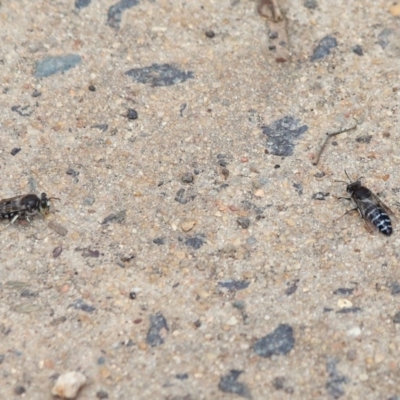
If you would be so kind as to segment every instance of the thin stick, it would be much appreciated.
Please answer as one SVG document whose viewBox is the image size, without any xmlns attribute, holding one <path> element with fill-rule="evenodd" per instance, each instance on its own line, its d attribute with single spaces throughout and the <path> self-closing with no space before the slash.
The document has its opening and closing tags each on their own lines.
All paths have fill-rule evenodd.
<svg viewBox="0 0 400 400">
<path fill-rule="evenodd" d="M 330 138 L 339 134 L 344 133 L 351 130 L 356 128 L 358 124 L 356 120 L 356 123 L 352 126 L 348 128 L 339 130 L 334 132 L 326 132 L 326 136 L 325 137 L 322 141 L 320 145 L 320 147 L 314 160 L 312 163 L 315 167 L 318 164 L 322 153 L 328 142 Z"/>
</svg>

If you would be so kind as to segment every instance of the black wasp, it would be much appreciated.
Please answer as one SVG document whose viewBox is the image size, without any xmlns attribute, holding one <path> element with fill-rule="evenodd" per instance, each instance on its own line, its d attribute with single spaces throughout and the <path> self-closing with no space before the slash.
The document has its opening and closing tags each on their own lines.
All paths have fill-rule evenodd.
<svg viewBox="0 0 400 400">
<path fill-rule="evenodd" d="M 43 215 L 47 215 L 49 213 L 51 204 L 50 201 L 52 198 L 47 197 L 46 193 L 42 193 L 40 199 L 36 194 L 32 194 L 22 195 L 6 199 L 0 200 L 0 218 L 10 220 L 10 224 L 14 223 L 18 218 L 25 219 L 30 221 L 29 217 L 31 217 L 39 213 Z"/>
<path fill-rule="evenodd" d="M 383 203 L 373 192 L 361 184 L 360 178 L 352 182 L 346 171 L 345 172 L 350 182 L 346 187 L 346 191 L 350 194 L 350 198 L 340 197 L 349 200 L 353 200 L 356 206 L 355 209 L 347 211 L 344 215 L 353 210 L 357 210 L 364 221 L 369 231 L 376 229 L 385 235 L 390 236 L 393 232 L 391 220 L 389 215 L 394 215 L 390 208 Z"/>
</svg>

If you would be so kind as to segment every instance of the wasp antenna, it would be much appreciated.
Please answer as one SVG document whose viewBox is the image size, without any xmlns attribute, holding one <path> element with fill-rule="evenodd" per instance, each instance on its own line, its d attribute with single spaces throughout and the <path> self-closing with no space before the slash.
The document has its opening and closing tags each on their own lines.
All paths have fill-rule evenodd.
<svg viewBox="0 0 400 400">
<path fill-rule="evenodd" d="M 336 182 L 345 183 L 347 186 L 348 182 L 340 180 L 336 180 L 333 182 Z"/>
<path fill-rule="evenodd" d="M 53 197 L 49 197 L 51 198 L 48 198 L 48 200 L 54 200 L 52 199 L 58 200 L 62 200 L 59 198 Z"/>
<path fill-rule="evenodd" d="M 344 170 L 344 171 L 350 182 L 352 182 L 352 181 L 348 174 L 346 170 Z"/>
</svg>

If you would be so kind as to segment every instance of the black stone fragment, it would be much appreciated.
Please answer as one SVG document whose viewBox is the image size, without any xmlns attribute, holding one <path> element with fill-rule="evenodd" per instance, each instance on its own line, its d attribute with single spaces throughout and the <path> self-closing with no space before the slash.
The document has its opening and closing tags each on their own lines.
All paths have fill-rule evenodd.
<svg viewBox="0 0 400 400">
<path fill-rule="evenodd" d="M 135 68 L 128 71 L 125 74 L 131 77 L 134 81 L 145 84 L 149 84 L 154 87 L 163 86 L 170 86 L 184 82 L 189 79 L 195 78 L 192 71 L 185 72 L 174 66 L 169 64 L 157 64 L 155 63 L 148 67 L 139 68 Z"/>
<path fill-rule="evenodd" d="M 110 7 L 108 11 L 107 22 L 108 25 L 115 29 L 118 29 L 122 20 L 122 13 L 126 10 L 131 8 L 136 5 L 140 2 L 137 0 L 121 0 L 118 2 Z"/>
<path fill-rule="evenodd" d="M 186 204 L 190 201 L 194 200 L 196 196 L 196 195 L 188 190 L 182 188 L 178 190 L 178 191 L 176 194 L 175 201 L 179 202 L 181 204 Z"/>
<path fill-rule="evenodd" d="M 37 61 L 35 76 L 40 78 L 41 77 L 46 77 L 50 76 L 59 72 L 64 72 L 76 66 L 81 63 L 82 59 L 80 55 L 74 54 L 70 54 L 65 56 L 51 57 L 46 58 L 38 62 Z"/>
<path fill-rule="evenodd" d="M 183 174 L 181 178 L 182 182 L 187 183 L 192 183 L 194 179 L 194 177 L 192 173 L 186 173 L 184 174 Z"/>
<path fill-rule="evenodd" d="M 160 311 L 156 314 L 150 316 L 150 326 L 149 330 L 147 334 L 146 341 L 150 346 L 155 347 L 160 345 L 164 343 L 164 338 L 169 330 L 166 319 Z"/>
<path fill-rule="evenodd" d="M 225 288 L 231 291 L 238 290 L 243 290 L 247 288 L 249 286 L 250 282 L 245 280 L 225 280 L 227 281 L 222 281 L 218 282 L 218 286 Z"/>
<path fill-rule="evenodd" d="M 326 364 L 326 369 L 328 373 L 328 379 L 326 383 L 326 388 L 329 395 L 335 399 L 337 399 L 344 395 L 345 393 L 342 385 L 349 382 L 348 378 L 338 372 L 336 368 L 337 362 L 333 357 L 329 357 Z"/>
<path fill-rule="evenodd" d="M 88 248 L 84 248 L 86 249 L 80 249 L 78 250 L 82 250 L 82 254 L 81 252 L 82 257 L 88 258 L 90 257 L 95 258 L 99 258 L 100 254 L 99 250 L 92 250 Z"/>
<path fill-rule="evenodd" d="M 274 39 L 278 38 L 279 35 L 277 31 L 270 31 L 268 35 L 269 39 Z"/>
<path fill-rule="evenodd" d="M 400 284 L 396 282 L 393 282 L 390 286 L 391 291 L 391 295 L 396 295 L 400 294 Z"/>
<path fill-rule="evenodd" d="M 14 393 L 17 395 L 21 395 L 27 392 L 26 391 L 26 390 L 24 386 L 19 385 L 14 388 Z"/>
<path fill-rule="evenodd" d="M 295 340 L 293 334 L 293 329 L 290 325 L 286 324 L 281 324 L 271 333 L 258 340 L 254 345 L 253 348 L 256 354 L 262 357 L 270 357 L 273 355 L 287 354 L 294 348 Z"/>
<path fill-rule="evenodd" d="M 239 217 L 237 220 L 238 225 L 243 229 L 245 229 L 249 228 L 250 223 L 250 219 L 246 217 Z"/>
<path fill-rule="evenodd" d="M 135 300 L 137 296 L 136 292 L 132 291 L 129 293 L 129 297 L 131 300 Z"/>
<path fill-rule="evenodd" d="M 203 245 L 205 242 L 205 240 L 203 236 L 197 235 L 198 236 L 191 237 L 187 239 L 186 238 L 185 244 L 190 247 L 191 247 L 196 250 L 200 249 Z"/>
<path fill-rule="evenodd" d="M 319 6 L 318 5 L 316 0 L 305 0 L 304 3 L 304 7 L 308 8 L 309 9 L 315 9 Z"/>
<path fill-rule="evenodd" d="M 43 94 L 41 92 L 36 89 L 35 89 L 32 94 L 32 97 L 39 97 Z"/>
<path fill-rule="evenodd" d="M 31 106 L 27 105 L 25 106 L 15 105 L 17 106 L 12 106 L 11 109 L 12 111 L 17 113 L 21 116 L 23 117 L 27 117 L 31 115 L 34 111 L 34 110 Z"/>
<path fill-rule="evenodd" d="M 363 310 L 359 307 L 345 307 L 335 312 L 338 314 L 356 313 L 361 311 Z"/>
<path fill-rule="evenodd" d="M 96 309 L 96 308 L 86 303 L 81 299 L 78 299 L 68 307 L 73 307 L 74 309 L 79 310 L 90 313 L 94 312 Z"/>
<path fill-rule="evenodd" d="M 372 139 L 372 135 L 364 135 L 366 136 L 362 136 L 355 138 L 356 142 L 361 143 L 370 143 L 371 139 Z"/>
<path fill-rule="evenodd" d="M 252 397 L 251 393 L 248 387 L 244 384 L 237 381 L 238 378 L 243 371 L 236 370 L 232 370 L 226 375 L 221 378 L 218 387 L 219 390 L 226 393 L 233 393 L 245 398 L 249 399 L 253 398 Z"/>
<path fill-rule="evenodd" d="M 276 376 L 272 381 L 272 383 L 275 389 L 278 390 L 283 390 L 285 393 L 292 394 L 294 391 L 292 387 L 287 385 L 286 378 L 282 376 Z"/>
<path fill-rule="evenodd" d="M 183 380 L 189 379 L 187 378 L 189 377 L 188 373 L 184 373 L 182 374 L 177 374 L 175 375 L 176 379 Z"/>
<path fill-rule="evenodd" d="M 165 243 L 165 238 L 161 237 L 159 238 L 157 238 L 153 239 L 153 243 L 157 244 L 158 245 L 164 245 Z"/>
<path fill-rule="evenodd" d="M 78 176 L 79 175 L 79 171 L 74 170 L 73 168 L 69 168 L 66 172 L 66 174 L 70 175 L 74 177 Z"/>
<path fill-rule="evenodd" d="M 297 278 L 294 282 L 290 283 L 288 288 L 285 290 L 285 294 L 288 296 L 289 296 L 296 292 L 298 288 L 298 284 L 299 280 Z"/>
<path fill-rule="evenodd" d="M 394 315 L 393 319 L 393 323 L 398 324 L 400 323 L 400 312 L 398 312 Z"/>
<path fill-rule="evenodd" d="M 291 116 L 285 116 L 285 117 L 272 123 L 268 126 L 262 126 L 262 130 L 263 134 L 267 135 L 267 146 L 269 153 L 279 156 L 292 156 L 295 145 L 295 142 L 302 134 L 308 130 L 308 126 L 306 125 L 299 126 L 299 120 Z"/>
<path fill-rule="evenodd" d="M 328 192 L 318 192 L 312 195 L 312 199 L 317 200 L 321 200 L 319 201 L 325 200 L 326 197 L 330 195 L 330 193 Z"/>
<path fill-rule="evenodd" d="M 215 36 L 215 32 L 212 30 L 207 30 L 205 33 L 206 37 L 210 38 L 214 38 Z"/>
<path fill-rule="evenodd" d="M 303 193 L 303 187 L 301 183 L 297 183 L 295 182 L 294 181 L 293 186 L 299 195 L 300 197 Z"/>
<path fill-rule="evenodd" d="M 10 153 L 13 157 L 14 156 L 20 152 L 21 150 L 21 148 L 13 148 Z"/>
<path fill-rule="evenodd" d="M 384 49 L 386 48 L 390 41 L 389 37 L 392 35 L 393 35 L 393 30 L 389 28 L 385 28 L 379 33 L 378 38 L 378 44 Z"/>
<path fill-rule="evenodd" d="M 323 38 L 320 41 L 318 45 L 315 49 L 312 56 L 311 57 L 311 61 L 314 61 L 323 58 L 328 55 L 330 54 L 331 49 L 337 47 L 337 39 L 329 35 L 328 35 Z"/>
<path fill-rule="evenodd" d="M 362 47 L 359 45 L 355 45 L 354 47 L 353 45 L 352 51 L 357 55 L 362 56 L 364 55 Z"/>
<path fill-rule="evenodd" d="M 107 125 L 109 124 L 94 124 L 96 125 L 92 125 L 90 128 L 94 129 L 98 129 L 102 131 L 102 132 L 106 132 L 107 131 L 109 126 Z"/>
<path fill-rule="evenodd" d="M 80 9 L 87 7 L 88 7 L 91 1 L 92 0 L 75 0 L 75 8 Z"/>
<path fill-rule="evenodd" d="M 38 297 L 39 296 L 37 292 L 34 292 L 28 289 L 23 289 L 25 290 L 22 290 L 20 294 L 22 298 L 23 297 L 30 298 L 34 297 Z"/>
<path fill-rule="evenodd" d="M 333 294 L 336 295 L 350 295 L 354 292 L 354 288 L 339 288 L 335 290 L 334 290 Z"/>
<path fill-rule="evenodd" d="M 138 114 L 136 110 L 130 108 L 129 110 L 128 108 L 127 114 L 127 118 L 133 120 L 137 119 L 138 118 Z"/>
<path fill-rule="evenodd" d="M 107 392 L 103 390 L 100 390 L 96 392 L 96 396 L 97 398 L 102 400 L 103 399 L 108 399 L 109 397 Z"/>
<path fill-rule="evenodd" d="M 121 224 L 125 219 L 126 217 L 126 210 L 123 210 L 115 214 L 111 214 L 105 218 L 102 222 L 103 225 L 108 223 L 111 222 L 116 222 Z"/>
<path fill-rule="evenodd" d="M 93 92 L 96 91 L 96 87 L 93 85 L 89 85 L 88 89 L 90 89 L 88 90 Z"/>
<path fill-rule="evenodd" d="M 5 358 L 5 355 L 4 354 L 0 354 L 0 364 L 2 364 Z"/>
</svg>

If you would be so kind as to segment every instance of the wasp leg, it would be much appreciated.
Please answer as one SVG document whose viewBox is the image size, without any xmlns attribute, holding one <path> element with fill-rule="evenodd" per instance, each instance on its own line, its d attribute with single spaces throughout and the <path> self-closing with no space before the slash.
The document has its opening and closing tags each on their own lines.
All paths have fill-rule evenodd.
<svg viewBox="0 0 400 400">
<path fill-rule="evenodd" d="M 336 197 L 337 200 L 344 199 L 350 201 L 353 199 L 350 197 Z"/>
<path fill-rule="evenodd" d="M 359 211 L 359 210 L 356 206 L 356 208 L 351 209 L 345 212 L 343 215 L 336 219 L 336 221 L 340 219 L 344 216 L 351 212 L 356 211 L 356 210 Z"/>
<path fill-rule="evenodd" d="M 0 230 L 0 231 L 4 230 L 9 226 L 15 222 L 18 219 L 19 215 L 20 214 L 16 214 L 9 223 Z"/>
</svg>

